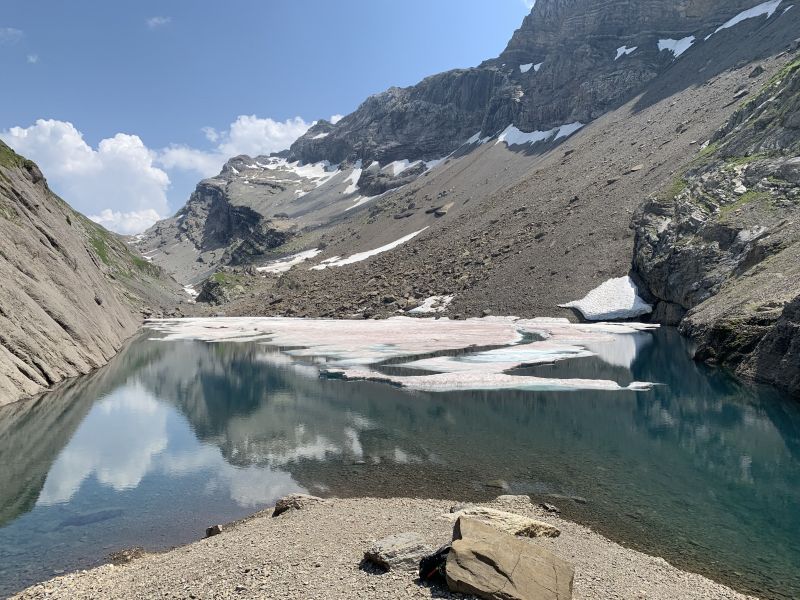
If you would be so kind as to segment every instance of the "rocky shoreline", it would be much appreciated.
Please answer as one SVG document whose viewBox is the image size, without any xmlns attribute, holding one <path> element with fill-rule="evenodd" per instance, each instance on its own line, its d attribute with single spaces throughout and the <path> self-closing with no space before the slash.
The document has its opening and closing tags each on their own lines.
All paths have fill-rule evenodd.
<svg viewBox="0 0 800 600">
<path fill-rule="evenodd" d="M 300 505 L 300 509 L 288 510 L 273 519 L 273 508 L 212 532 L 212 537 L 162 553 L 129 552 L 116 555 L 117 563 L 68 574 L 20 592 L 15 598 L 234 598 L 470 598 L 450 591 L 444 584 L 423 584 L 414 571 L 399 569 L 385 572 L 363 563 L 364 554 L 381 538 L 414 531 L 431 549 L 451 541 L 454 501 L 436 500 L 359 498 L 355 499 L 332 499 Z M 635 598 L 732 599 L 751 598 L 701 576 L 682 571 L 657 558 L 620 546 L 583 526 L 562 519 L 548 509 L 533 505 L 527 496 L 504 496 L 482 506 L 534 519 L 561 530 L 558 537 L 517 538 L 548 551 L 575 567 L 573 599 Z"/>
</svg>

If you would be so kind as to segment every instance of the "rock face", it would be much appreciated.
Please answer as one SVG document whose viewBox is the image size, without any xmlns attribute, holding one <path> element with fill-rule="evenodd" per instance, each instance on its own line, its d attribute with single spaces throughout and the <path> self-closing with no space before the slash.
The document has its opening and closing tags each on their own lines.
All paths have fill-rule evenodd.
<svg viewBox="0 0 800 600">
<path fill-rule="evenodd" d="M 800 60 L 794 61 L 748 102 L 717 132 L 692 166 L 662 196 L 650 198 L 634 217 L 636 236 L 634 268 L 658 303 L 656 317 L 665 323 L 680 324 L 682 331 L 698 341 L 697 359 L 730 366 L 746 376 L 782 386 L 799 394 L 797 360 L 797 304 L 800 293 L 800 180 L 799 173 L 800 135 Z"/>
<path fill-rule="evenodd" d="M 574 567 L 547 550 L 511 536 L 479 522 L 462 517 L 455 525 L 452 548 L 447 558 L 446 571 L 447 584 L 451 591 L 473 595 L 490 600 L 571 600 L 574 575 Z"/>
<path fill-rule="evenodd" d="M 364 554 L 364 559 L 386 570 L 397 570 L 416 571 L 422 558 L 430 553 L 431 549 L 420 535 L 414 532 L 407 532 L 388 537 L 378 541 Z"/>
<path fill-rule="evenodd" d="M 0 405 L 40 392 L 65 379 L 86 373 L 106 363 L 140 324 L 143 314 L 152 314 L 178 301 L 178 286 L 158 268 L 132 253 L 121 239 L 73 210 L 49 189 L 42 173 L 34 163 L 19 156 L 0 141 Z"/>
<path fill-rule="evenodd" d="M 289 159 L 308 162 L 377 161 L 383 163 L 398 160 L 432 160 L 447 156 L 478 132 L 491 137 L 512 124 L 524 131 L 544 131 L 567 123 L 588 122 L 625 101 L 672 64 L 674 53 L 659 49 L 659 40 L 704 36 L 741 11 L 752 7 L 752 0 L 687 0 L 631 2 L 627 0 L 540 0 L 500 56 L 471 69 L 455 70 L 429 77 L 410 88 L 395 88 L 368 98 L 356 111 L 335 124 L 312 129 L 291 147 Z M 620 48 L 636 48 L 631 52 L 619 56 Z"/>
</svg>

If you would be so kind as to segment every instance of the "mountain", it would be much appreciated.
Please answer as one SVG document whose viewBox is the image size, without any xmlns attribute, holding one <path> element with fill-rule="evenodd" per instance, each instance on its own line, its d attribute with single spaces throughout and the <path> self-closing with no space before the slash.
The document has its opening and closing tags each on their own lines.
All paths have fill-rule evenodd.
<svg viewBox="0 0 800 600">
<path fill-rule="evenodd" d="M 677 267 L 662 256 L 682 242 L 679 235 L 655 240 L 656 252 L 643 247 L 650 221 L 646 208 L 657 199 L 672 201 L 702 162 L 714 159 L 723 139 L 745 118 L 740 110 L 769 91 L 797 54 L 800 13 L 785 0 L 683 0 L 641 1 L 539 0 L 501 55 L 478 66 L 432 76 L 409 88 L 394 88 L 370 98 L 336 124 L 321 120 L 285 152 L 269 157 L 233 157 L 218 176 L 202 182 L 179 214 L 154 226 L 141 240 L 139 248 L 183 283 L 202 285 L 199 298 L 213 312 L 309 316 L 376 317 L 412 311 L 444 314 L 455 318 L 493 313 L 578 318 L 583 315 L 560 306 L 579 299 L 608 280 L 631 276 L 644 299 L 655 305 L 654 320 L 681 325 L 687 335 L 712 341 L 715 318 L 700 306 L 723 288 L 709 285 L 707 297 L 678 302 L 670 292 Z M 769 377 L 763 369 L 741 366 L 739 372 L 794 389 L 781 373 Z M 769 315 L 790 311 L 791 281 Z M 754 118 L 760 128 L 782 117 L 776 111 Z M 757 329 L 762 338 L 779 330 L 774 318 Z M 788 159 L 795 150 L 790 144 L 769 151 Z M 712 356 L 701 350 L 697 357 L 733 365 L 726 356 Z M 753 342 L 730 341 L 750 358 Z M 680 264 L 687 285 L 694 273 L 692 264 Z M 791 315 L 783 317 L 781 331 L 792 331 Z M 760 250 L 771 256 L 775 246 Z"/>
<path fill-rule="evenodd" d="M 35 163 L 20 156 L 0 141 L 0 405 L 40 392 L 67 378 L 86 373 L 106 363 L 138 328 L 144 316 L 159 313 L 177 304 L 181 293 L 180 287 L 159 268 L 133 253 L 124 241 L 74 210 L 50 190 L 42 173 Z"/>
<path fill-rule="evenodd" d="M 637 215 L 634 267 L 657 303 L 656 314 L 662 321 L 681 325 L 682 331 L 699 342 L 698 358 L 734 367 L 742 374 L 772 383 L 779 383 L 800 395 L 800 166 L 800 59 L 796 59 L 775 75 L 767 85 L 736 110 L 730 120 L 713 135 L 708 145 L 666 191 L 649 199 Z"/>
</svg>

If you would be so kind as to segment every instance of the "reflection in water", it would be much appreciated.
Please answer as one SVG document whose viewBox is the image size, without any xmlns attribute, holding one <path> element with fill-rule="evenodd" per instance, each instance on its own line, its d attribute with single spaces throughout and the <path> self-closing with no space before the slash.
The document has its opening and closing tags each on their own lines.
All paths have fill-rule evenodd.
<svg viewBox="0 0 800 600">
<path fill-rule="evenodd" d="M 137 545 L 156 548 L 197 539 L 208 524 L 239 518 L 294 490 L 336 495 L 412 496 L 487 500 L 498 493 L 484 482 L 504 479 L 515 493 L 528 493 L 557 504 L 568 517 L 587 522 L 609 536 L 769 598 L 800 596 L 800 581 L 795 566 L 800 563 L 800 412 L 796 404 L 770 391 L 746 389 L 723 373 L 692 363 L 675 331 L 620 336 L 619 343 L 596 348 L 601 354 L 519 371 L 540 376 L 662 382 L 651 391 L 636 394 L 626 391 L 411 393 L 385 385 L 320 379 L 313 367 L 296 363 L 264 345 L 137 341 L 108 367 L 39 400 L 0 409 L 0 536 L 0 594 L 50 576 L 56 570 L 87 565 L 122 547 Z"/>
</svg>

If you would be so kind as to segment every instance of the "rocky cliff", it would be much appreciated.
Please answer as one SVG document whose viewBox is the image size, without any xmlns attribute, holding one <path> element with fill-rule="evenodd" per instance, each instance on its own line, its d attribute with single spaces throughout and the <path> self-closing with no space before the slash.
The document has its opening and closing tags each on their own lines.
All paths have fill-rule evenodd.
<svg viewBox="0 0 800 600">
<path fill-rule="evenodd" d="M 73 210 L 50 190 L 42 173 L 34 163 L 17 155 L 0 141 L 0 405 L 40 392 L 67 378 L 82 374 L 106 363 L 140 324 L 143 316 L 160 312 L 177 300 L 177 285 L 158 268 L 132 253 L 122 240 Z"/>
<path fill-rule="evenodd" d="M 783 385 L 796 394 L 800 393 L 800 180 L 800 60 L 794 60 L 754 96 L 742 104 L 727 123 L 717 131 L 691 166 L 676 177 L 673 184 L 664 193 L 650 199 L 635 216 L 636 236 L 634 267 L 658 303 L 656 316 L 660 321 L 681 325 L 681 330 L 698 341 L 697 358 L 726 365 L 752 378 Z"/>
<path fill-rule="evenodd" d="M 624 102 L 670 66 L 677 55 L 670 42 L 702 38 L 740 12 L 753 6 L 754 0 L 632 0 L 540 0 L 500 56 L 471 69 L 457 70 L 435 75 L 410 88 L 394 88 L 369 98 L 354 112 L 333 126 L 326 122 L 308 132 L 292 146 L 288 158 L 308 162 L 377 161 L 384 163 L 399 160 L 432 160 L 447 156 L 477 132 L 491 137 L 512 124 L 524 131 L 546 131 L 569 122 L 587 123 Z"/>
</svg>

